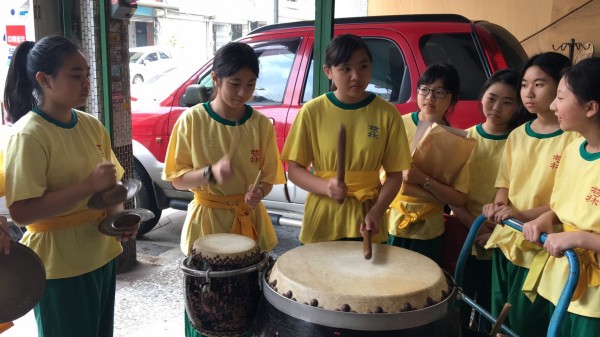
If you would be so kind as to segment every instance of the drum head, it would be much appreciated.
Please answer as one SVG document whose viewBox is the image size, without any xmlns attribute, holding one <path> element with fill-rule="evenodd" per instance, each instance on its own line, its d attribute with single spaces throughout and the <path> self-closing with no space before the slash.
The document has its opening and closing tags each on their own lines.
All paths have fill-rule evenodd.
<svg viewBox="0 0 600 337">
<path fill-rule="evenodd" d="M 46 279 L 45 269 L 41 260 L 31 249 L 17 242 L 12 242 L 9 256 L 0 251 L 0 290 L 0 322 L 8 322 L 19 318 L 27 313 L 37 304 L 44 292 Z"/>
<path fill-rule="evenodd" d="M 122 233 L 137 230 L 140 223 L 154 218 L 154 214 L 150 211 L 145 209 L 132 209 L 128 210 L 120 211 L 112 214 L 100 222 L 97 229 L 102 233 L 109 236 L 120 236 Z"/>
<path fill-rule="evenodd" d="M 253 263 L 257 262 L 260 251 L 256 242 L 252 239 L 242 235 L 226 233 L 218 233 L 200 237 L 194 242 L 191 255 L 199 258 L 205 261 L 216 264 L 245 263 L 247 259 L 251 259 Z"/>
<path fill-rule="evenodd" d="M 269 283 L 276 292 L 299 303 L 335 311 L 366 313 L 396 313 L 425 308 L 440 302 L 449 295 L 449 286 L 442 270 L 435 262 L 423 255 L 402 248 L 378 244 L 373 245 L 373 257 L 370 261 L 363 258 L 362 242 L 340 241 L 309 244 L 289 250 L 278 258 L 269 276 Z"/>
</svg>

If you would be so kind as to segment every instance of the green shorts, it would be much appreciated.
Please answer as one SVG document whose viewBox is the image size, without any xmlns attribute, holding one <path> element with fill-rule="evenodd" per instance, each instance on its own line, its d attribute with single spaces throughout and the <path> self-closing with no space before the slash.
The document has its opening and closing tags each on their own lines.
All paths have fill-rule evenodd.
<svg viewBox="0 0 600 337">
<path fill-rule="evenodd" d="M 582 337 L 597 336 L 600 331 L 600 318 L 589 317 L 578 315 L 573 313 L 567 312 L 561 323 L 559 330 L 559 336 Z M 555 306 L 551 304 L 551 311 L 555 310 Z"/>
<path fill-rule="evenodd" d="M 494 249 L 492 260 L 492 292 L 491 296 L 492 308 L 491 312 L 494 317 L 498 317 L 505 303 L 509 302 L 512 306 L 504 323 L 520 336 L 535 337 L 546 337 L 550 319 L 551 303 L 542 297 L 538 295 L 533 303 L 526 297 L 522 290 L 523 285 L 530 269 L 517 266 L 507 259 L 500 249 Z"/>
<path fill-rule="evenodd" d="M 116 262 L 113 260 L 102 267 L 91 272 L 79 276 L 61 279 L 55 279 L 47 280 L 45 291 L 41 299 L 34 309 L 35 316 L 37 323 L 39 337 L 53 337 L 57 336 L 66 337 L 112 337 L 114 325 L 114 311 L 116 279 Z"/>
</svg>

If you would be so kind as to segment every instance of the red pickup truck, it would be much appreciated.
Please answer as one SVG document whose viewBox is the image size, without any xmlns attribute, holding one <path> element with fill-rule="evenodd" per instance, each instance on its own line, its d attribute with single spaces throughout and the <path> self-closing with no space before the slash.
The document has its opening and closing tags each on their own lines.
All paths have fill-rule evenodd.
<svg viewBox="0 0 600 337">
<path fill-rule="evenodd" d="M 401 114 L 417 110 L 415 87 L 420 74 L 431 64 L 445 62 L 454 65 L 461 75 L 461 88 L 457 108 L 448 118 L 453 127 L 467 128 L 483 120 L 478 101 L 480 88 L 489 75 L 500 69 L 509 68 L 518 69 L 528 57 L 515 37 L 502 27 L 486 21 L 473 21 L 458 15 L 405 15 L 336 19 L 333 34 L 353 33 L 364 38 L 374 57 L 372 79 L 367 89 L 393 103 Z M 150 209 L 157 215 L 155 219 L 141 225 L 140 234 L 144 234 L 154 227 L 163 209 L 170 207 L 185 210 L 192 197 L 190 192 L 177 190 L 168 182 L 160 179 L 167 147 L 173 125 L 184 110 L 207 99 L 212 89 L 212 82 L 209 75 L 213 63 L 209 61 L 198 69 L 183 69 L 190 72 L 174 87 L 165 84 L 161 94 L 149 100 L 134 99 L 132 105 L 134 176 L 143 182 L 143 187 L 136 197 L 136 206 Z M 260 60 L 260 73 L 253 99 L 249 104 L 259 110 L 273 122 L 280 151 L 301 105 L 312 98 L 314 22 L 306 21 L 260 27 L 239 40 L 253 46 Z M 265 204 L 274 221 L 280 224 L 300 224 L 306 192 L 288 182 L 289 201 L 281 186 L 276 186 L 266 199 Z"/>
</svg>

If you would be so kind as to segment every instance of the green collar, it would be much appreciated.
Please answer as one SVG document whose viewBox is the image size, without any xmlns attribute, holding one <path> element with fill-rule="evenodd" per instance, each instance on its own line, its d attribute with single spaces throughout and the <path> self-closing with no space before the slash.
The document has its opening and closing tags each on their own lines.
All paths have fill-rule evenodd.
<svg viewBox="0 0 600 337">
<path fill-rule="evenodd" d="M 486 132 L 482 125 L 484 124 L 480 124 L 476 126 L 476 129 L 479 135 L 484 138 L 492 140 L 503 140 L 507 139 L 508 135 L 509 134 L 499 135 L 493 135 Z"/>
<path fill-rule="evenodd" d="M 580 147 L 580 151 L 579 151 L 582 158 L 587 161 L 593 161 L 595 160 L 600 159 L 600 152 L 592 153 L 590 153 L 585 149 L 588 143 L 587 140 L 584 140 L 581 145 Z"/>
<path fill-rule="evenodd" d="M 251 106 L 244 104 L 246 110 L 244 116 L 240 120 L 236 121 L 231 121 L 224 118 L 217 114 L 211 107 L 209 102 L 205 102 L 203 105 L 206 110 L 211 118 L 220 123 L 226 125 L 230 126 L 241 125 L 245 123 L 252 116 L 253 110 Z"/>
<path fill-rule="evenodd" d="M 419 122 L 418 113 L 419 113 L 417 110 L 415 113 L 414 111 L 411 115 L 412 121 L 413 119 L 414 124 L 418 126 Z"/>
<path fill-rule="evenodd" d="M 563 134 L 564 132 L 563 130 L 559 129 L 557 131 L 547 134 L 540 134 L 535 132 L 531 129 L 531 125 L 533 121 L 528 121 L 525 125 L 525 129 L 528 136 L 540 139 L 542 139 L 555 137 Z"/>
<path fill-rule="evenodd" d="M 346 110 L 356 110 L 364 107 L 371 103 L 375 98 L 377 96 L 373 93 L 369 93 L 369 95 L 363 100 L 354 104 L 347 104 L 340 101 L 336 98 L 333 92 L 328 92 L 326 95 L 329 100 L 335 105 L 340 108 Z"/>
<path fill-rule="evenodd" d="M 43 111 L 38 107 L 36 106 L 32 111 L 36 113 L 47 121 L 59 127 L 67 129 L 71 129 L 71 128 L 75 127 L 78 121 L 77 113 L 72 109 L 71 110 L 71 121 L 66 123 L 61 122 L 51 117 Z"/>
</svg>

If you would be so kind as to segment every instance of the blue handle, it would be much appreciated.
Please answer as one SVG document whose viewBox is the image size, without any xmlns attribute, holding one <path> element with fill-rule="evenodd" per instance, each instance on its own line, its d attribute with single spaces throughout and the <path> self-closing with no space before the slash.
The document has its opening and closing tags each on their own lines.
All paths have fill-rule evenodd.
<svg viewBox="0 0 600 337">
<path fill-rule="evenodd" d="M 569 249 L 564 251 L 564 255 L 567 259 L 569 266 L 569 275 L 552 316 L 548 330 L 547 336 L 550 337 L 558 336 L 559 327 L 566 313 L 576 288 L 579 279 L 580 267 L 578 258 L 574 250 Z M 511 218 L 502 221 L 502 223 L 522 232 L 523 228 L 523 223 Z M 540 236 L 540 242 L 545 243 L 547 236 L 544 232 Z"/>
<path fill-rule="evenodd" d="M 548 337 L 554 337 L 558 336 L 558 331 L 563 318 L 564 318 L 578 282 L 580 271 L 578 258 L 575 252 L 571 249 L 564 251 L 565 258 L 567 258 L 570 270 L 569 275 L 551 319 L 547 334 Z M 463 282 L 464 271 L 467 260 L 470 255 L 474 241 L 481 226 L 487 219 L 481 214 L 474 222 L 471 227 L 461 251 L 458 259 L 455 271 L 455 279 L 456 285 L 460 287 Z M 503 224 L 507 225 L 516 230 L 522 232 L 524 224 L 517 220 L 511 218 L 502 221 Z M 512 336 L 518 336 L 509 329 L 502 326 L 500 330 Z M 546 241 L 547 235 L 542 233 L 539 240 L 543 243 Z M 479 311 L 487 318 L 492 317 L 486 312 L 482 312 L 483 309 L 475 308 Z M 471 302 L 465 301 L 469 304 Z"/>
</svg>

